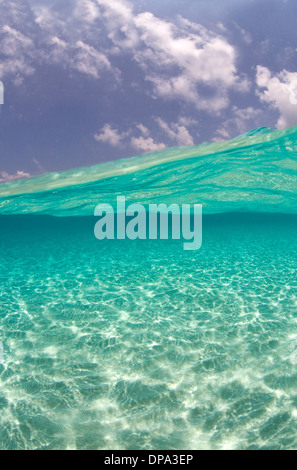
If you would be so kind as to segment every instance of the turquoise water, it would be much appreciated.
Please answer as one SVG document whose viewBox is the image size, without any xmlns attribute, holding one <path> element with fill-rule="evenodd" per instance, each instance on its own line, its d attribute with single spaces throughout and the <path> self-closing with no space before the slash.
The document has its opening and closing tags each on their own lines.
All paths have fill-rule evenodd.
<svg viewBox="0 0 297 470">
<path fill-rule="evenodd" d="M 297 173 L 296 132 L 295 128 L 284 131 L 258 130 L 229 142 L 182 149 L 171 149 L 151 155 L 58 174 L 50 174 L 0 185 L 0 340 L 3 344 L 3 355 L 0 359 L 0 449 L 297 449 L 297 367 L 292 344 L 297 338 Z M 95 218 L 91 217 L 98 202 L 114 203 L 117 195 L 125 195 L 128 201 L 203 203 L 203 245 L 199 251 L 183 251 L 183 240 L 95 240 L 94 233 Z"/>
</svg>

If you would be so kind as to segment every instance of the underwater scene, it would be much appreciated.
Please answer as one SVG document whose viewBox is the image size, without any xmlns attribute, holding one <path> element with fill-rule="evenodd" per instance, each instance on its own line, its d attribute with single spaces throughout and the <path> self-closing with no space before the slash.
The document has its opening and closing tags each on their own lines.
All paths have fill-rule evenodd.
<svg viewBox="0 0 297 470">
<path fill-rule="evenodd" d="M 227 142 L 170 148 L 146 155 L 58 173 L 52 173 L 0 184 L 0 449 L 116 449 L 120 450 L 157 449 L 297 449 L 297 127 L 278 131 L 262 127 Z M 200 250 L 185 251 L 181 239 L 96 239 L 94 209 L 100 203 L 116 207 L 117 196 L 125 196 L 127 203 L 154 204 L 203 204 L 203 240 Z"/>
</svg>

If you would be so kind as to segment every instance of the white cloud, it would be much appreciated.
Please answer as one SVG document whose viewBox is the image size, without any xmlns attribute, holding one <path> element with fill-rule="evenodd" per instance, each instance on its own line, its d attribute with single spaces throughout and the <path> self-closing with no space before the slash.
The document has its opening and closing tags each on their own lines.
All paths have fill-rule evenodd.
<svg viewBox="0 0 297 470">
<path fill-rule="evenodd" d="M 109 144 L 110 145 L 116 147 L 121 145 L 122 144 L 122 140 L 127 136 L 127 133 L 120 133 L 117 129 L 113 128 L 110 124 L 105 124 L 103 128 L 101 130 L 99 134 L 95 134 L 94 137 L 97 141 Z"/>
<path fill-rule="evenodd" d="M 134 23 L 134 14 L 132 5 L 123 0 L 96 0 L 101 9 L 101 14 L 107 27 L 109 40 L 112 40 L 115 45 L 125 49 L 135 48 L 139 43 L 139 36 Z"/>
<path fill-rule="evenodd" d="M 132 137 L 131 142 L 130 141 L 131 145 L 132 146 L 138 150 L 145 152 L 145 153 L 157 151 L 166 148 L 166 145 L 163 143 L 157 143 L 152 139 L 154 138 L 148 137 L 146 138 L 142 136 L 138 137 Z"/>
<path fill-rule="evenodd" d="M 185 72 L 187 77 L 195 82 L 200 81 L 217 85 L 218 80 L 222 84 L 229 86 L 234 84 L 236 80 L 235 74 L 236 70 L 234 62 L 235 56 L 235 52 L 232 46 L 227 43 L 223 38 L 213 36 L 209 33 L 207 38 L 197 34 L 192 34 L 184 35 L 185 31 L 180 30 L 173 24 L 155 17 L 152 13 L 147 12 L 139 15 L 135 18 L 135 23 L 140 30 L 141 38 L 148 48 L 148 59 L 158 65 L 166 65 L 178 66 Z"/>
<path fill-rule="evenodd" d="M 32 6 L 32 10 L 34 17 L 34 21 L 41 29 L 44 32 L 52 33 L 54 30 L 56 34 L 62 33 L 66 26 L 66 21 L 62 19 L 60 15 L 55 11 L 51 8 L 44 5 L 35 4 Z"/>
<path fill-rule="evenodd" d="M 133 16 L 133 12 L 132 7 L 129 3 L 124 0 L 97 0 L 98 5 L 105 8 L 105 17 L 109 19 L 113 19 L 121 23 L 127 23 L 131 20 Z"/>
<path fill-rule="evenodd" d="M 87 23 L 93 24 L 100 16 L 100 14 L 98 6 L 95 1 L 89 0 L 78 0 L 76 6 L 74 13 L 74 16 L 84 20 Z"/>
<path fill-rule="evenodd" d="M 173 123 L 168 124 L 163 120 L 160 118 L 156 118 L 156 122 L 157 122 L 161 129 L 163 129 L 168 136 L 169 136 L 171 140 L 175 141 L 181 146 L 190 146 L 194 145 L 194 141 L 192 136 L 190 134 L 186 127 L 178 122 L 177 123 L 171 122 Z"/>
<path fill-rule="evenodd" d="M 179 17 L 177 23 L 162 20 L 149 12 L 135 14 L 132 3 L 122 0 L 83 0 L 84 9 L 78 2 L 72 18 L 67 23 L 75 22 L 75 28 L 62 24 L 61 20 L 57 13 L 43 7 L 37 9 L 37 22 L 45 28 L 57 31 L 77 30 L 86 34 L 90 23 L 96 22 L 96 28 L 105 28 L 104 40 L 106 45 L 98 51 L 97 45 L 96 50 L 105 56 L 105 62 L 113 57 L 123 53 L 130 55 L 130 60 L 135 60 L 140 67 L 145 73 L 145 77 L 152 85 L 156 97 L 172 100 L 179 99 L 211 113 L 218 113 L 229 105 L 228 92 L 231 88 L 240 91 L 248 91 L 249 83 L 246 77 L 238 75 L 236 68 L 236 56 L 234 47 L 222 36 L 214 33 L 200 25 Z M 89 73 L 94 76 L 99 76 L 98 68 L 90 64 L 90 55 L 94 59 L 94 50 L 83 62 L 81 68 L 84 72 Z M 56 43 L 56 49 L 53 53 L 53 58 L 62 57 L 61 48 Z M 211 92 L 204 94 L 200 86 L 207 86 Z M 108 40 L 112 45 L 107 46 Z"/>
<path fill-rule="evenodd" d="M 0 182 L 7 182 L 19 179 L 26 178 L 30 177 L 31 175 L 30 174 L 23 171 L 17 171 L 17 173 L 12 175 L 8 174 L 7 172 L 3 171 L 4 172 L 0 172 L 0 176 L 3 178 L 0 178 Z"/>
<path fill-rule="evenodd" d="M 217 130 L 213 141 L 218 141 L 227 140 L 240 134 L 247 132 L 252 129 L 256 128 L 259 124 L 258 119 L 262 115 L 262 111 L 251 106 L 244 108 L 238 108 L 237 106 L 233 106 L 231 114 L 232 117 L 224 121 L 223 125 Z"/>
<path fill-rule="evenodd" d="M 146 153 L 164 149 L 166 147 L 165 143 L 159 142 L 155 142 L 153 138 L 150 136 L 150 132 L 148 128 L 141 123 L 137 123 L 136 127 L 139 131 L 141 135 L 139 136 L 132 135 L 132 129 L 130 129 L 125 132 L 119 132 L 118 129 L 114 128 L 109 124 L 105 124 L 101 130 L 99 134 L 95 134 L 94 137 L 98 142 L 102 142 L 110 145 L 115 147 L 120 146 L 124 146 L 129 145 L 138 151 Z"/>
<path fill-rule="evenodd" d="M 1 52 L 6 55 L 10 56 L 15 55 L 19 48 L 26 50 L 28 48 L 32 48 L 33 44 L 33 41 L 20 32 L 13 28 L 8 25 L 5 25 L 2 30 L 5 35 L 1 43 Z"/>
<path fill-rule="evenodd" d="M 50 52 L 44 55 L 44 61 L 60 64 L 69 68 L 91 76 L 96 79 L 100 78 L 102 72 L 111 72 L 118 81 L 121 72 L 116 68 L 111 66 L 111 64 L 107 56 L 93 47 L 80 40 L 73 44 L 67 42 L 56 36 L 54 36 L 49 39 L 48 44 L 50 47 Z"/>
<path fill-rule="evenodd" d="M 25 14 L 14 6 L 7 17 L 2 19 L 3 26 L 0 30 L 1 52 L 5 57 L 0 66 L 0 77 L 7 75 L 14 75 L 13 81 L 17 84 L 21 83 L 24 76 L 33 74 L 39 66 L 46 64 L 57 64 L 70 70 L 75 70 L 99 80 L 103 71 L 113 74 L 114 78 L 118 81 L 120 73 L 118 69 L 112 66 L 98 38 L 98 30 L 96 26 L 96 36 L 93 29 L 90 35 L 90 24 L 100 18 L 99 6 L 91 0 L 85 0 L 77 3 L 71 14 L 67 16 L 54 7 L 49 7 L 42 5 L 34 4 L 27 14 L 33 22 L 28 29 L 25 24 L 20 24 L 20 19 Z M 17 24 L 22 30 L 10 25 Z"/>
<path fill-rule="evenodd" d="M 150 133 L 148 128 L 141 123 L 137 124 L 136 126 L 144 136 L 148 136 L 149 134 Z"/>
<path fill-rule="evenodd" d="M 30 39 L 19 34 L 14 36 L 9 30 L 10 40 L 5 43 L 6 50 L 15 50 L 14 43 L 21 43 L 26 50 L 32 49 L 31 57 L 37 58 L 37 64 L 58 64 L 62 67 L 81 72 L 97 79 L 101 77 L 103 71 L 113 74 L 114 78 L 119 81 L 120 72 L 112 63 L 118 56 L 125 57 L 138 65 L 145 74 L 145 79 L 151 84 L 155 97 L 170 100 L 181 100 L 209 113 L 218 114 L 229 105 L 229 90 L 245 91 L 249 90 L 249 83 L 245 76 L 239 76 L 236 67 L 236 56 L 235 49 L 221 34 L 215 33 L 200 25 L 180 17 L 175 22 L 162 20 L 149 12 L 136 14 L 132 3 L 124 0 L 80 0 L 73 3 L 73 9 L 69 8 L 67 16 L 58 2 L 48 5 L 33 1 L 31 15 L 35 24 L 39 26 L 38 47 L 35 40 L 36 30 L 32 28 Z M 1 69 L 2 73 L 14 73 L 18 70 L 22 70 L 24 74 L 34 73 L 34 69 L 27 56 L 20 51 L 15 51 L 14 60 Z"/>
<path fill-rule="evenodd" d="M 32 66 L 34 51 L 34 43 L 30 38 L 6 24 L 2 29 L 2 33 L 0 38 L 1 42 L 1 53 L 5 56 L 0 65 L 0 78 L 3 78 L 7 75 L 13 75 L 13 82 L 18 85 L 22 82 L 24 76 L 32 75 L 36 69 Z"/>
<path fill-rule="evenodd" d="M 205 101 L 200 98 L 198 93 L 194 82 L 187 77 L 182 75 L 175 77 L 171 77 L 165 74 L 163 75 L 151 74 L 146 76 L 146 79 L 154 84 L 154 91 L 158 98 L 160 97 L 172 100 L 181 99 L 189 103 L 197 104 L 195 105 L 201 109 L 205 108 L 209 108 L 209 103 L 205 103 Z M 221 106 L 218 107 L 221 109 Z"/>
<path fill-rule="evenodd" d="M 237 74 L 235 62 L 236 57 L 234 48 L 222 37 L 214 34 L 199 25 L 191 23 L 184 19 L 180 19 L 181 27 L 155 17 L 152 13 L 146 12 L 136 16 L 134 21 L 145 48 L 134 55 L 139 64 L 146 72 L 146 78 L 153 83 L 155 92 L 159 96 L 171 99 L 179 98 L 195 104 L 197 108 L 217 112 L 228 106 L 228 90 L 232 88 L 241 91 L 247 91 L 250 86 L 245 76 L 242 80 Z M 199 85 L 206 86 L 212 90 L 212 96 L 203 97 L 203 92 L 199 89 Z"/>
<path fill-rule="evenodd" d="M 279 73 L 273 75 L 268 68 L 262 66 L 258 66 L 256 80 L 258 88 L 257 93 L 263 103 L 266 103 L 279 111 L 280 116 L 275 126 L 279 129 L 296 126 L 297 124 L 297 109 L 296 105 L 292 104 L 290 100 L 292 92 L 291 83 L 295 80 L 297 80 L 297 73 L 289 72 L 285 69 Z"/>
<path fill-rule="evenodd" d="M 39 161 L 40 160 L 38 160 L 35 158 L 32 159 L 32 160 L 34 164 L 35 164 L 38 169 L 39 170 L 45 172 L 45 169 L 44 168 Z"/>
<path fill-rule="evenodd" d="M 72 62 L 74 68 L 81 72 L 86 74 L 91 75 L 96 78 L 99 78 L 99 74 L 102 69 L 110 70 L 111 66 L 109 61 L 105 55 L 98 51 L 94 48 L 88 45 L 81 41 L 78 41 L 75 46 L 76 52 L 75 58 Z"/>
<path fill-rule="evenodd" d="M 246 29 L 240 27 L 236 22 L 233 22 L 233 23 L 238 31 L 239 31 L 241 35 L 243 40 L 247 45 L 251 45 L 253 41 L 251 34 L 245 30 Z"/>
</svg>

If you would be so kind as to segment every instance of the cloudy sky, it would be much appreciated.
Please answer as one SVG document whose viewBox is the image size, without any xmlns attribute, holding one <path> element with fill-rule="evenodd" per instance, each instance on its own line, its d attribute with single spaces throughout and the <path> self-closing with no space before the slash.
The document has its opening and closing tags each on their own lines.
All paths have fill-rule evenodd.
<svg viewBox="0 0 297 470">
<path fill-rule="evenodd" d="M 91 165 L 110 160 L 142 154 L 172 146 L 194 145 L 207 141 L 226 140 L 257 127 L 285 128 L 297 125 L 297 105 L 290 102 L 292 81 L 297 80 L 297 0 L 26 0 L 0 1 L 0 79 L 4 85 L 4 104 L 0 105 L 0 181 L 38 173 Z"/>
</svg>

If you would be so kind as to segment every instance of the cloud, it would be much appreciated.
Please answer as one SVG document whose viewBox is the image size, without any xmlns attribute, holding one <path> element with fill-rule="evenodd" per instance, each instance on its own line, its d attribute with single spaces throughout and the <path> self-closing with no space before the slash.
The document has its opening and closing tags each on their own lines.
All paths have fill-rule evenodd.
<svg viewBox="0 0 297 470">
<path fill-rule="evenodd" d="M 99 72 L 103 69 L 110 70 L 111 66 L 109 61 L 106 56 L 91 46 L 88 45 L 81 41 L 78 41 L 75 45 L 76 52 L 74 60 L 72 62 L 73 68 L 75 68 L 79 71 L 86 74 L 91 75 L 96 78 L 99 78 Z"/>
<path fill-rule="evenodd" d="M 13 75 L 13 80 L 15 84 L 20 84 L 23 80 L 22 76 L 32 75 L 34 73 L 35 69 L 33 65 L 34 48 L 34 44 L 32 40 L 21 32 L 7 25 L 5 25 L 2 29 L 0 37 L 1 45 L 1 54 L 3 58 L 0 65 L 0 77 L 3 78 L 7 75 Z"/>
<path fill-rule="evenodd" d="M 273 108 L 279 111 L 280 116 L 275 126 L 279 129 L 296 126 L 297 124 L 297 106 L 291 103 L 291 99 L 292 89 L 291 85 L 297 78 L 297 73 L 288 72 L 286 69 L 277 74 L 273 74 L 268 68 L 262 66 L 258 66 L 257 69 L 256 81 L 258 86 L 257 93 L 260 99 L 264 103 L 266 103 Z"/>
<path fill-rule="evenodd" d="M 194 104 L 197 108 L 216 113 L 228 106 L 228 90 L 233 89 L 240 91 L 248 91 L 249 83 L 246 77 L 238 77 L 235 62 L 236 57 L 235 50 L 223 37 L 216 35 L 201 26 L 180 18 L 180 25 L 176 25 L 170 22 L 159 19 L 149 12 L 136 15 L 134 21 L 145 48 L 135 54 L 135 59 L 146 73 L 146 79 L 152 83 L 157 96 L 169 99 L 181 99 Z M 207 88 L 207 94 L 202 90 Z"/>
<path fill-rule="evenodd" d="M 20 47 L 25 50 L 28 48 L 32 48 L 33 44 L 33 41 L 20 32 L 16 30 L 8 25 L 5 25 L 2 30 L 4 36 L 1 45 L 1 52 L 5 55 L 11 56 L 15 54 Z"/>
<path fill-rule="evenodd" d="M 56 36 L 49 38 L 48 44 L 50 47 L 49 53 L 45 53 L 44 62 L 62 64 L 70 69 L 76 70 L 84 74 L 91 76 L 96 79 L 99 79 L 103 71 L 111 71 L 117 80 L 121 74 L 117 68 L 112 68 L 111 64 L 106 55 L 91 46 L 80 40 L 72 44 L 68 43 Z"/>
<path fill-rule="evenodd" d="M 204 34 L 190 33 L 186 34 L 185 28 L 179 28 L 174 24 L 155 17 L 152 13 L 147 12 L 139 15 L 135 18 L 135 23 L 140 31 L 141 38 L 147 47 L 146 55 L 147 59 L 155 65 L 162 66 L 177 66 L 181 68 L 187 77 L 195 82 L 201 81 L 207 83 L 211 83 L 216 85 L 218 81 L 228 86 L 233 85 L 236 79 L 235 74 L 236 70 L 234 62 L 235 56 L 235 52 L 232 46 L 227 43 L 223 38 L 214 36 L 204 30 Z M 184 21 L 187 26 L 191 23 Z"/>
<path fill-rule="evenodd" d="M 96 79 L 100 78 L 103 71 L 113 74 L 114 78 L 118 81 L 120 74 L 119 70 L 112 66 L 98 38 L 98 29 L 93 29 L 91 34 L 89 24 L 100 18 L 100 12 L 95 3 L 90 0 L 86 0 L 76 5 L 69 17 L 54 7 L 48 7 L 44 5 L 33 5 L 32 10 L 28 7 L 24 13 L 24 8 L 18 8 L 14 3 L 8 9 L 9 14 L 0 17 L 0 30 L 1 52 L 2 58 L 0 68 L 0 77 L 13 76 L 13 80 L 16 85 L 21 84 L 25 76 L 31 75 L 44 65 L 58 65 L 62 68 L 79 72 L 90 76 Z M 85 10 L 81 11 L 84 5 Z"/>
<path fill-rule="evenodd" d="M 242 37 L 242 38 L 246 45 L 251 45 L 253 41 L 251 34 L 245 30 L 246 29 L 240 27 L 236 22 L 233 22 L 233 23 L 236 28 L 240 33 Z"/>
<path fill-rule="evenodd" d="M 95 134 L 94 137 L 98 142 L 102 142 L 110 145 L 114 147 L 120 146 L 121 145 L 124 138 L 126 137 L 127 133 L 120 133 L 117 129 L 111 128 L 113 127 L 109 124 L 105 124 L 103 128 L 101 130 L 99 134 Z"/>
<path fill-rule="evenodd" d="M 179 146 L 193 146 L 194 142 L 193 138 L 190 134 L 186 127 L 179 122 L 175 123 L 173 122 L 169 124 L 168 125 L 165 121 L 158 117 L 156 121 L 162 130 L 163 129 L 170 139 L 177 142 Z"/>
<path fill-rule="evenodd" d="M 45 172 L 45 169 L 44 168 L 39 161 L 40 160 L 38 160 L 35 158 L 32 159 L 33 162 L 40 171 Z"/>
<path fill-rule="evenodd" d="M 115 71 L 115 76 L 119 78 L 119 71 L 111 66 L 112 57 L 124 54 L 144 71 L 146 80 L 151 83 L 156 97 L 168 100 L 182 100 L 210 113 L 218 113 L 229 105 L 229 89 L 244 92 L 249 91 L 249 83 L 246 77 L 237 74 L 235 48 L 221 35 L 213 32 L 202 26 L 180 17 L 175 23 L 161 19 L 149 12 L 135 14 L 132 3 L 121 0 L 85 0 L 77 4 L 71 16 L 62 19 L 58 9 L 41 6 L 35 8 L 36 23 L 52 37 L 48 39 L 52 46 L 50 56 L 54 62 L 66 63 L 73 68 L 99 79 L 101 69 Z M 95 24 L 103 44 L 99 47 L 99 42 L 89 28 Z M 82 35 L 90 40 L 81 39 Z"/>
<path fill-rule="evenodd" d="M 124 0 L 97 0 L 97 4 L 103 8 L 105 18 L 112 20 L 121 24 L 127 24 L 133 17 L 133 10 L 131 4 L 130 4 Z"/>
<path fill-rule="evenodd" d="M 216 142 L 227 140 L 240 134 L 247 132 L 252 129 L 258 127 L 259 123 L 259 119 L 263 113 L 260 109 L 251 106 L 244 108 L 238 108 L 237 106 L 233 106 L 231 114 L 232 117 L 226 120 L 216 132 L 215 136 L 212 140 Z"/>
<path fill-rule="evenodd" d="M 150 132 L 148 128 L 141 123 L 137 124 L 136 126 L 139 130 L 144 136 L 148 136 Z"/>
<path fill-rule="evenodd" d="M 93 24 L 100 16 L 100 12 L 98 6 L 95 1 L 89 0 L 80 0 L 79 2 L 78 0 L 76 7 L 75 6 L 74 16 L 81 19 L 85 22 L 91 24 Z"/>
<path fill-rule="evenodd" d="M 0 182 L 7 182 L 19 179 L 26 178 L 30 177 L 31 175 L 30 174 L 23 171 L 17 171 L 17 173 L 12 175 L 8 174 L 7 172 L 3 171 L 4 172 L 0 172 L 0 176 L 3 178 L 0 178 Z"/>
<path fill-rule="evenodd" d="M 132 137 L 131 142 L 130 141 L 131 146 L 137 149 L 146 153 L 151 152 L 157 151 L 166 148 L 166 147 L 165 143 L 156 143 L 151 136 L 146 138 L 142 136 L 139 137 Z"/>
<path fill-rule="evenodd" d="M 112 41 L 114 45 L 119 46 L 123 49 L 135 49 L 139 44 L 139 35 L 136 28 L 135 29 L 133 8 L 131 4 L 123 0 L 97 0 L 103 20 L 107 28 L 108 38 Z"/>
<path fill-rule="evenodd" d="M 135 136 L 132 129 L 129 129 L 125 132 L 121 132 L 107 123 L 101 130 L 99 134 L 95 134 L 94 137 L 97 141 L 105 143 L 110 145 L 114 147 L 124 146 L 128 145 L 139 151 L 146 153 L 164 149 L 166 146 L 166 144 L 161 142 L 157 142 L 150 136 L 150 132 L 148 128 L 141 123 L 136 124 L 135 128 L 137 128 L 141 135 Z"/>
<path fill-rule="evenodd" d="M 99 80 L 104 72 L 111 74 L 119 85 L 121 73 L 115 63 L 117 59 L 125 57 L 125 64 L 135 64 L 142 70 L 141 82 L 146 79 L 149 88 L 150 94 L 159 99 L 180 101 L 211 114 L 217 114 L 229 106 L 229 91 L 245 92 L 249 90 L 249 80 L 243 75 L 237 73 L 235 49 L 222 34 L 213 32 L 180 16 L 173 22 L 159 18 L 150 12 L 135 13 L 132 3 L 124 0 L 81 0 L 77 2 L 69 2 L 63 8 L 60 2 L 49 4 L 32 1 L 31 18 L 32 24 L 26 34 L 12 28 L 14 23 L 22 24 L 15 19 L 24 16 L 13 1 L 13 17 L 6 19 L 4 32 L 7 36 L 3 48 L 11 53 L 11 59 L 0 68 L 1 75 L 21 73 L 25 76 L 33 73 L 38 66 L 53 64 L 69 70 L 74 70 Z M 122 72 L 125 73 L 125 66 L 121 65 Z"/>
</svg>

